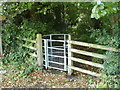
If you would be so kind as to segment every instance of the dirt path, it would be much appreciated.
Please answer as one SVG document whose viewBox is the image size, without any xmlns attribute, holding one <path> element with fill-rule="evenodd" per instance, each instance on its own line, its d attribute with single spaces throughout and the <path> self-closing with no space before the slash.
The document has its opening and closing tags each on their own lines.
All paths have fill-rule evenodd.
<svg viewBox="0 0 120 90">
<path fill-rule="evenodd" d="M 29 79 L 28 77 L 23 79 L 24 78 L 20 78 L 16 80 L 15 80 L 8 78 L 5 74 L 3 78 L 3 83 L 2 87 L 32 87 L 36 88 L 34 87 L 43 88 L 89 88 L 90 86 L 90 82 L 89 84 L 88 79 L 91 77 L 84 74 L 80 74 L 71 76 L 68 76 L 66 72 L 64 72 L 57 70 L 48 70 L 43 72 L 39 71 L 35 71 L 33 72 L 29 75 Z"/>
</svg>

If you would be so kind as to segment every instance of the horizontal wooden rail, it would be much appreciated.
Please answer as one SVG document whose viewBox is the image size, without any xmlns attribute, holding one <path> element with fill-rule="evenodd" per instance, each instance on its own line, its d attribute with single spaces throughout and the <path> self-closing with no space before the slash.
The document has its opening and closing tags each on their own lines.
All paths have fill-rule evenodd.
<svg viewBox="0 0 120 90">
<path fill-rule="evenodd" d="M 111 47 L 107 47 L 102 45 L 93 44 L 84 42 L 72 41 L 71 39 L 70 43 L 76 45 L 87 46 L 88 47 L 100 49 L 105 50 L 117 52 L 120 52 L 120 49 L 117 50 L 117 49 Z"/>
<path fill-rule="evenodd" d="M 37 50 L 35 47 L 29 46 L 22 44 L 20 45 L 22 46 L 33 50 Z"/>
<path fill-rule="evenodd" d="M 79 62 L 85 64 L 86 64 L 97 67 L 102 68 L 104 68 L 102 64 L 100 64 L 88 61 L 82 59 L 71 57 L 69 58 L 73 61 Z"/>
<path fill-rule="evenodd" d="M 104 55 L 103 55 L 91 52 L 81 50 L 73 49 L 72 47 L 71 52 L 72 52 L 85 55 L 94 57 L 103 59 L 108 58 Z"/>
<path fill-rule="evenodd" d="M 82 72 L 90 75 L 97 76 L 98 77 L 102 75 L 88 70 L 87 70 L 76 67 L 72 66 L 70 66 L 68 67 L 74 70 Z"/>
<path fill-rule="evenodd" d="M 18 37 L 17 38 L 17 39 L 27 41 L 32 43 L 36 43 L 36 40 L 32 40 L 24 38 L 23 39 Z"/>
<path fill-rule="evenodd" d="M 34 57 L 36 57 L 38 56 L 34 53 L 27 53 L 30 55 Z"/>
<path fill-rule="evenodd" d="M 104 68 L 105 67 L 101 64 L 100 64 L 93 62 L 78 58 L 74 57 L 73 54 L 74 53 L 80 54 L 84 55 L 98 58 L 103 59 L 109 58 L 107 56 L 100 54 L 99 54 L 92 52 L 81 50 L 73 48 L 71 48 L 71 45 L 76 45 L 88 47 L 93 48 L 104 50 L 115 52 L 120 52 L 120 49 L 116 49 L 114 48 L 101 45 L 93 44 L 84 42 L 72 41 L 70 38 L 68 41 L 68 47 L 69 45 L 68 49 L 69 53 L 68 51 L 68 74 L 71 75 L 73 70 L 75 70 L 88 74 L 95 76 L 101 76 L 101 74 L 98 74 L 98 73 L 87 70 L 77 67 L 73 66 L 73 61 L 89 65 L 100 68 Z"/>
</svg>

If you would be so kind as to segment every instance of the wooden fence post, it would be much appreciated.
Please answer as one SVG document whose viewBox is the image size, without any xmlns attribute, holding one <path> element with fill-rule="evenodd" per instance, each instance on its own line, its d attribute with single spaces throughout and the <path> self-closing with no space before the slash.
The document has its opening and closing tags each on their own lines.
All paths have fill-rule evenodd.
<svg viewBox="0 0 120 90">
<path fill-rule="evenodd" d="M 37 34 L 37 38 L 36 42 L 37 40 L 36 46 L 37 44 L 37 61 L 39 66 L 43 66 L 43 57 L 42 44 L 42 35 L 41 34 Z"/>
<path fill-rule="evenodd" d="M 68 75 L 71 75 L 72 74 L 72 70 L 71 67 L 73 64 L 72 60 L 71 59 L 72 54 L 71 51 L 71 42 L 70 44 L 71 39 L 71 35 L 69 35 L 68 40 Z"/>
</svg>

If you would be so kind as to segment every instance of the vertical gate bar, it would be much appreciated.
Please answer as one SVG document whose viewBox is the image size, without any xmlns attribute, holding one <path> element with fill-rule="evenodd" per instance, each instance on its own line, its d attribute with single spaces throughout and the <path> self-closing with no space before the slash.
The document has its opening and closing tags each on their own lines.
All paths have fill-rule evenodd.
<svg viewBox="0 0 120 90">
<path fill-rule="evenodd" d="M 71 75 L 72 73 L 71 65 L 72 66 L 73 65 L 73 61 L 71 59 L 72 54 L 71 51 L 71 42 L 70 44 L 71 39 L 71 35 L 69 35 L 68 40 L 68 75 Z"/>
<path fill-rule="evenodd" d="M 64 69 L 66 72 L 66 35 L 64 35 Z"/>
<path fill-rule="evenodd" d="M 0 56 L 4 55 L 3 54 L 2 49 L 2 31 L 0 29 Z"/>
<path fill-rule="evenodd" d="M 50 35 L 50 47 L 53 47 L 52 46 L 52 35 Z M 50 48 L 50 54 L 53 55 L 53 51 L 52 48 Z M 50 56 L 50 60 L 51 59 L 54 57 Z"/>
<path fill-rule="evenodd" d="M 49 50 L 48 45 L 49 42 L 47 38 L 46 43 L 46 60 L 47 64 L 46 62 L 47 68 L 49 65 L 49 61 L 48 63 L 49 59 L 48 53 L 49 55 L 48 48 Z"/>
<path fill-rule="evenodd" d="M 52 35 L 50 35 L 50 47 L 52 47 L 52 40 Z M 51 56 L 52 54 L 52 48 L 51 48 L 50 52 L 51 50 Z"/>
<path fill-rule="evenodd" d="M 48 65 L 47 67 L 47 41 L 48 40 L 44 39 L 44 45 L 45 57 L 45 67 L 47 70 Z"/>
</svg>

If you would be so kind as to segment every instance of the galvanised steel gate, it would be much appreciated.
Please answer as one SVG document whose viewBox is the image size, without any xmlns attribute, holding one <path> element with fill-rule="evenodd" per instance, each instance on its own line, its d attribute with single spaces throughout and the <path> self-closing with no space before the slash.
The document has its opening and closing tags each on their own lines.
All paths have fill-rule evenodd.
<svg viewBox="0 0 120 90">
<path fill-rule="evenodd" d="M 44 47 L 44 56 L 45 60 L 44 65 L 46 68 L 47 69 L 49 67 L 55 69 L 66 71 L 67 71 L 67 66 L 68 60 L 67 55 L 68 57 L 67 49 L 68 51 L 67 40 L 69 36 L 68 34 L 51 34 L 49 35 L 44 35 L 44 40 L 43 38 L 44 42 L 44 45 L 43 43 Z"/>
</svg>

